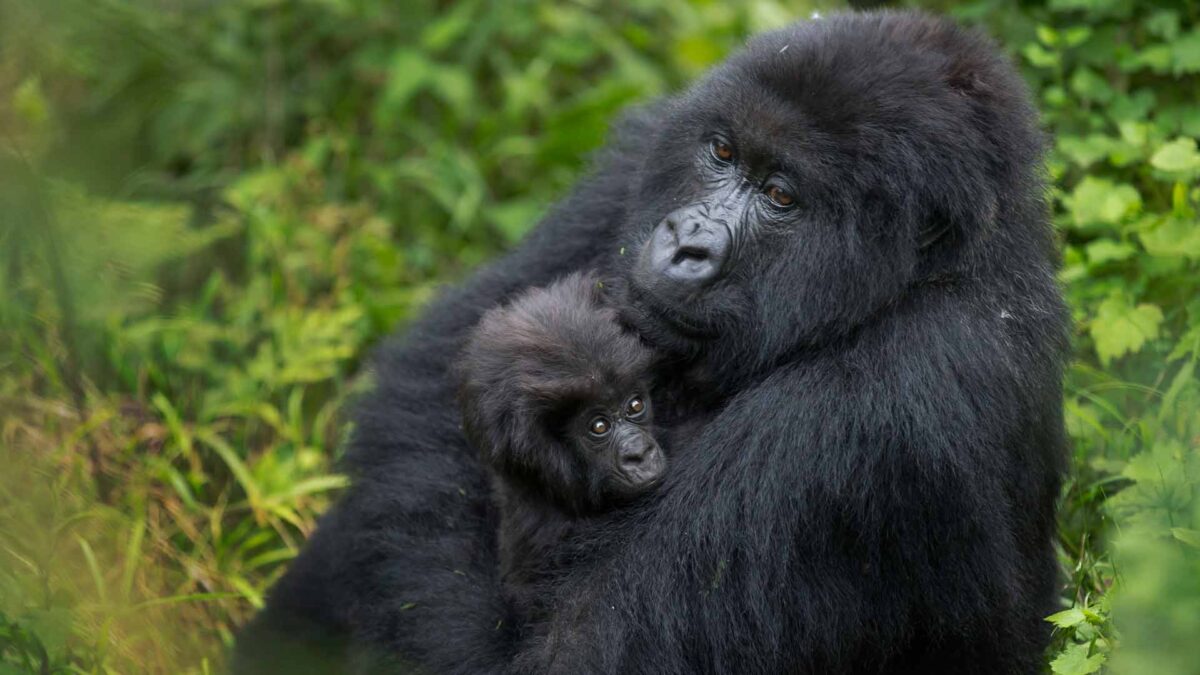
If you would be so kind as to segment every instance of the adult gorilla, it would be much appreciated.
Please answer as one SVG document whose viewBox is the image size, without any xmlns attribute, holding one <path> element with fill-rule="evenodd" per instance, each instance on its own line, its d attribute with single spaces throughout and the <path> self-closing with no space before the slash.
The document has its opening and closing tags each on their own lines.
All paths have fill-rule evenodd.
<svg viewBox="0 0 1200 675">
<path fill-rule="evenodd" d="M 1039 166 L 1041 141 L 1023 84 L 990 42 L 947 21 L 915 14 L 877 13 L 830 17 L 762 35 L 684 94 L 627 119 L 597 168 L 514 252 L 440 299 L 404 337 L 377 356 L 378 389 L 360 407 L 348 465 L 355 483 L 275 590 L 266 612 L 243 638 L 242 667 L 299 652 L 304 636 L 350 635 L 349 657 L 370 671 L 382 662 L 434 672 L 689 673 L 1036 673 L 1055 592 L 1054 513 L 1062 463 L 1061 382 L 1067 320 L 1056 283 Z M 447 368 L 480 313 L 522 290 L 584 267 L 601 270 L 628 320 L 648 342 L 678 357 L 678 369 L 653 394 L 671 437 L 671 469 L 654 498 L 594 523 L 575 541 L 572 570 L 546 591 L 552 617 L 539 625 L 519 625 L 507 613 L 497 577 L 495 526 L 484 471 L 462 435 Z M 268 641 L 271 635 L 295 638 L 286 647 Z"/>
</svg>

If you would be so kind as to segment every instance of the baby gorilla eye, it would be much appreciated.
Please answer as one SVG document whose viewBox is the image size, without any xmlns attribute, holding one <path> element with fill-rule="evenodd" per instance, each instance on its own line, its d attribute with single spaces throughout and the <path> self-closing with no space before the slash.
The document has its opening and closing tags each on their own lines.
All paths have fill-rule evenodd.
<svg viewBox="0 0 1200 675">
<path fill-rule="evenodd" d="M 778 186 L 769 186 L 766 191 L 767 197 L 776 205 L 782 207 L 788 207 L 794 204 L 794 198 L 789 192 Z"/>
<path fill-rule="evenodd" d="M 730 163 L 733 161 L 735 154 L 731 145 L 721 139 L 713 139 L 710 148 L 714 158 L 723 163 Z"/>
<path fill-rule="evenodd" d="M 608 419 L 599 415 L 589 423 L 589 431 L 592 435 L 600 437 L 607 435 L 611 429 L 611 425 Z"/>
<path fill-rule="evenodd" d="M 642 416 L 646 409 L 645 401 L 639 396 L 635 396 L 629 400 L 626 406 L 626 414 L 631 418 L 637 418 Z"/>
</svg>

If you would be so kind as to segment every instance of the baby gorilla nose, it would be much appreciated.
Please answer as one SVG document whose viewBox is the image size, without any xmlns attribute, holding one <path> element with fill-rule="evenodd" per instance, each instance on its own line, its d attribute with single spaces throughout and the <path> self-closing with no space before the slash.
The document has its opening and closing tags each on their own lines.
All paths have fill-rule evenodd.
<svg viewBox="0 0 1200 675">
<path fill-rule="evenodd" d="M 648 433 L 633 434 L 623 439 L 618 452 L 618 469 L 631 486 L 636 487 L 646 486 L 658 479 L 664 473 L 666 466 L 665 456 L 658 444 Z"/>
<path fill-rule="evenodd" d="M 715 279 L 721 271 L 730 245 L 728 229 L 719 222 L 713 220 L 703 206 L 689 206 L 671 213 L 657 225 L 648 244 L 643 264 L 649 266 L 651 271 L 666 281 L 680 286 L 680 290 L 688 291 L 699 287 Z"/>
</svg>

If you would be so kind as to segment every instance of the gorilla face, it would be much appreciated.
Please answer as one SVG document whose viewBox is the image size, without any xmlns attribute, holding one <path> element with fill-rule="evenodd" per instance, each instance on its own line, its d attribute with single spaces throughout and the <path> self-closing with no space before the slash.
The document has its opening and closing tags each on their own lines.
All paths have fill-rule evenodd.
<svg viewBox="0 0 1200 675">
<path fill-rule="evenodd" d="M 790 211 L 796 206 L 793 171 L 771 165 L 757 166 L 742 160 L 730 129 L 718 129 L 708 133 L 696 163 L 698 172 L 708 187 L 692 202 L 670 213 L 656 226 L 639 259 L 637 272 L 640 285 L 662 297 L 679 299 L 715 281 L 732 266 L 735 248 L 747 240 L 751 230 L 757 231 L 773 227 L 788 227 Z"/>
<path fill-rule="evenodd" d="M 889 48 L 889 38 L 904 42 L 912 37 L 892 35 L 863 47 L 842 40 L 833 46 L 812 36 L 825 28 L 819 21 L 762 36 L 670 106 L 645 163 L 624 239 L 631 243 L 624 258 L 624 316 L 646 339 L 665 350 L 707 360 L 716 374 L 736 378 L 763 369 L 793 350 L 846 336 L 885 304 L 899 302 L 909 288 L 952 263 L 956 251 L 994 217 L 1003 182 L 1012 171 L 1001 160 L 1038 152 L 1036 147 L 988 153 L 1004 139 L 989 137 L 986 110 L 1021 104 L 980 88 L 971 68 L 991 66 L 939 54 L 933 38 L 927 51 Z M 963 142 L 982 148 L 979 152 L 961 153 Z"/>
<path fill-rule="evenodd" d="M 653 488 L 662 478 L 667 467 L 666 457 L 653 433 L 651 405 L 648 396 L 636 392 L 649 390 L 644 382 L 625 384 L 595 382 L 588 393 L 572 403 L 566 424 L 554 425 L 560 427 L 561 453 L 575 457 L 576 470 L 570 474 L 574 480 L 559 492 L 588 496 L 586 503 L 598 511 L 633 498 Z"/>
</svg>

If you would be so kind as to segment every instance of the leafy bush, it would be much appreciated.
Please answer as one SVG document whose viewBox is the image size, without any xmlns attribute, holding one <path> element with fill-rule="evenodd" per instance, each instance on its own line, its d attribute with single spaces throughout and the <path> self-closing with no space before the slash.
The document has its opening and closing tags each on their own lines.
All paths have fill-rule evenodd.
<svg viewBox="0 0 1200 675">
<path fill-rule="evenodd" d="M 737 4 L 692 0 L 558 3 L 347 0 L 56 0 L 40 3 L 0 0 L 0 399 L 2 403 L 0 499 L 0 672 L 208 672 L 218 669 L 235 626 L 253 611 L 344 481 L 332 468 L 345 427 L 338 415 L 369 347 L 428 300 L 437 283 L 453 280 L 517 239 L 574 180 L 618 109 L 679 87 L 738 44 L 746 35 L 809 14 L 811 7 L 766 0 Z M 1051 0 L 1022 4 L 984 0 L 941 9 L 987 25 L 1021 64 L 1040 101 L 1053 143 L 1054 210 L 1065 248 L 1062 277 L 1078 321 L 1077 356 L 1065 397 L 1074 468 L 1061 507 L 1062 563 L 1068 579 L 1048 667 L 1058 672 L 1192 673 L 1190 639 L 1200 631 L 1200 389 L 1199 150 L 1200 9 L 1192 2 L 1147 4 L 1123 0 Z"/>
</svg>

